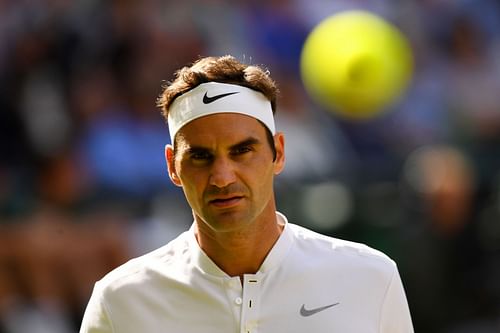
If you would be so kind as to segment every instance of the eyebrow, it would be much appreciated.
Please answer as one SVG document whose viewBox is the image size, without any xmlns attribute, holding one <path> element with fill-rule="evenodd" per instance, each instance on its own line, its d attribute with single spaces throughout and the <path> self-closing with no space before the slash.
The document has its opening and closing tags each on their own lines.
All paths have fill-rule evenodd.
<svg viewBox="0 0 500 333">
<path fill-rule="evenodd" d="M 254 137 L 250 137 L 242 141 L 231 146 L 230 145 L 230 150 L 234 150 L 243 147 L 250 146 L 260 144 L 260 140 Z"/>
<path fill-rule="evenodd" d="M 228 150 L 234 150 L 239 148 L 248 146 L 257 145 L 261 143 L 262 142 L 258 139 L 254 137 L 250 137 L 248 138 L 243 140 L 237 143 L 230 146 Z M 210 149 L 202 146 L 192 146 L 187 149 L 187 153 L 191 154 L 194 153 L 205 152 L 210 151 Z"/>
</svg>

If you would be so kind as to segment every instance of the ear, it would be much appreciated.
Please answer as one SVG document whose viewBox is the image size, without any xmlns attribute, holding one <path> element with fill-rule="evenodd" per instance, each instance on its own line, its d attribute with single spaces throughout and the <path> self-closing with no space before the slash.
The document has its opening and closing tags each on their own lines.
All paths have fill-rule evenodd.
<svg viewBox="0 0 500 333">
<path fill-rule="evenodd" d="M 167 165 L 168 171 L 169 176 L 173 184 L 180 187 L 182 186 L 179 176 L 177 174 L 175 166 L 175 162 L 173 146 L 169 144 L 165 146 L 165 157 Z"/>
<path fill-rule="evenodd" d="M 285 162 L 285 138 L 283 132 L 279 132 L 274 135 L 274 141 L 276 152 L 276 158 L 274 162 L 274 174 L 277 175 L 281 173 L 284 168 Z"/>
</svg>

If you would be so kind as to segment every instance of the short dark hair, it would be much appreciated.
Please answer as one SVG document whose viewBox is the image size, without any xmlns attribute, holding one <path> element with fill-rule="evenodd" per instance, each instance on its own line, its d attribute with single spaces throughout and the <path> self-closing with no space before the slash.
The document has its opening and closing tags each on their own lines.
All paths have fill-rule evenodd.
<svg viewBox="0 0 500 333">
<path fill-rule="evenodd" d="M 270 101 L 273 114 L 276 112 L 276 102 L 278 93 L 278 89 L 268 70 L 256 65 L 245 64 L 237 60 L 233 56 L 228 55 L 219 57 L 209 57 L 201 58 L 189 66 L 184 67 L 175 72 L 174 80 L 166 84 L 163 91 L 157 101 L 157 104 L 160 109 L 163 116 L 167 121 L 168 117 L 169 108 L 176 98 L 203 83 L 210 82 L 216 82 L 234 84 L 240 85 L 261 92 Z M 276 157 L 276 153 L 273 136 L 267 127 L 262 124 L 265 128 L 267 132 L 267 137 L 273 153 L 273 161 Z"/>
</svg>

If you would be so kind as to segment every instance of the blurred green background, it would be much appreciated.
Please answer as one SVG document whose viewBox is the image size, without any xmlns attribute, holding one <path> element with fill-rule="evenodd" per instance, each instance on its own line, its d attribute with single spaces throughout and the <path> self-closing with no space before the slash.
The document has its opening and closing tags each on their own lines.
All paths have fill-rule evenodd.
<svg viewBox="0 0 500 333">
<path fill-rule="evenodd" d="M 363 242 L 387 253 L 397 261 L 408 297 L 416 332 L 477 333 L 500 332 L 500 6 L 497 0 L 387 0 L 365 1 L 331 0 L 204 1 L 58 0 L 0 0 L 0 333 L 76 333 L 94 282 L 114 267 L 163 244 L 190 226 L 192 219 L 181 191 L 169 182 L 163 155 L 164 145 L 169 142 L 168 129 L 154 104 L 164 82 L 173 79 L 173 71 L 201 56 L 230 54 L 245 62 L 267 66 L 282 92 L 278 103 L 277 128 L 287 135 L 287 167 L 277 180 L 278 208 L 293 222 L 333 236 Z M 305 92 L 298 72 L 301 47 L 309 31 L 325 17 L 346 9 L 364 9 L 380 15 L 401 29 L 414 49 L 415 74 L 408 90 L 401 100 L 378 118 L 354 122 L 339 118 L 316 104 Z"/>
</svg>

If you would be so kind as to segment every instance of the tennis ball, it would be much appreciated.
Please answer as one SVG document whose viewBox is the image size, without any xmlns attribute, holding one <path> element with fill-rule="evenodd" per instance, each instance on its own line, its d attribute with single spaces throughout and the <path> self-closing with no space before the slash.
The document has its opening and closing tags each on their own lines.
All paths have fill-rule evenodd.
<svg viewBox="0 0 500 333">
<path fill-rule="evenodd" d="M 366 119 L 377 115 L 384 111 L 401 96 L 411 80 L 413 69 L 413 58 L 411 49 L 405 37 L 397 28 L 380 17 L 369 12 L 358 10 L 339 12 L 323 20 L 310 33 L 306 39 L 301 52 L 300 67 L 303 84 L 311 98 L 328 109 L 342 116 L 354 119 Z"/>
</svg>

